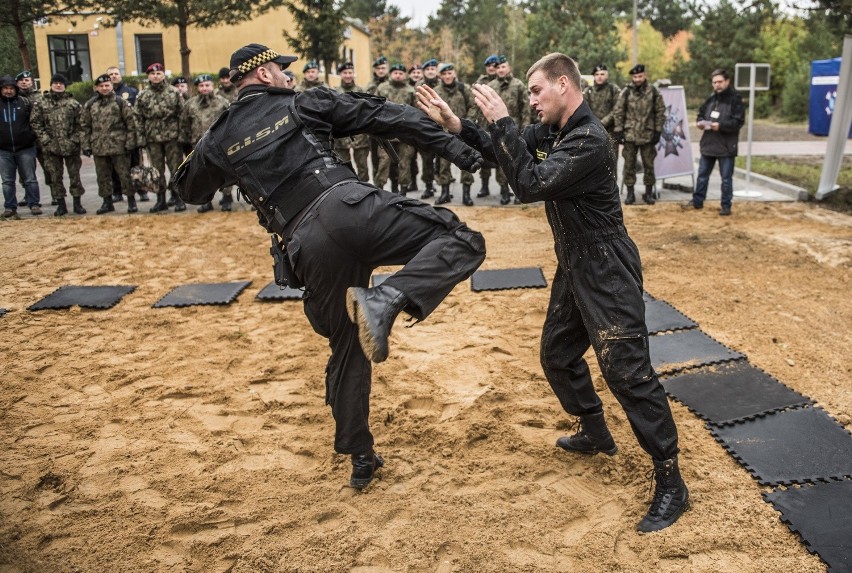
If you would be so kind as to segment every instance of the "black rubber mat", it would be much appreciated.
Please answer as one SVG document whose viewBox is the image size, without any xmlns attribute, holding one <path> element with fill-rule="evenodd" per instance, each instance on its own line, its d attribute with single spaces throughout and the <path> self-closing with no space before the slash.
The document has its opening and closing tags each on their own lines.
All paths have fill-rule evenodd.
<svg viewBox="0 0 852 573">
<path fill-rule="evenodd" d="M 813 403 L 810 399 L 787 387 L 764 372 L 752 366 L 745 361 L 736 361 L 678 375 L 662 380 L 662 384 L 668 394 L 705 420 L 715 424 L 725 424 L 744 419 L 748 419 L 781 409 Z"/>
<path fill-rule="evenodd" d="M 62 286 L 27 309 L 31 311 L 49 309 L 65 309 L 76 305 L 85 308 L 108 309 L 114 306 L 126 295 L 134 291 L 136 286 L 126 285 L 114 286 Z"/>
<path fill-rule="evenodd" d="M 224 305 L 229 304 L 246 288 L 250 285 L 252 281 L 241 281 L 228 283 L 203 283 L 180 286 L 175 288 L 153 305 L 153 307 L 180 307 L 196 305 Z"/>
<path fill-rule="evenodd" d="M 799 534 L 809 551 L 817 554 L 828 564 L 830 573 L 852 573 L 852 481 L 839 481 L 811 485 L 764 493 L 764 498 L 778 511 L 782 514 L 781 520 L 787 524 L 791 531 Z"/>
<path fill-rule="evenodd" d="M 652 364 L 656 371 L 662 374 L 673 373 L 690 368 L 719 363 L 742 358 L 742 354 L 729 349 L 699 330 L 695 329 L 679 331 L 673 333 L 649 337 L 649 347 Z"/>
<path fill-rule="evenodd" d="M 8 311 L 8 309 L 2 308 L 0 308 L 0 317 L 3 317 Z"/>
<path fill-rule="evenodd" d="M 852 435 L 820 408 L 802 407 L 781 412 L 727 426 L 709 426 L 710 433 L 763 485 L 782 485 L 799 484 L 816 481 L 852 477 Z"/>
<path fill-rule="evenodd" d="M 646 323 L 649 334 L 653 334 L 670 331 L 695 328 L 698 325 L 693 321 L 678 311 L 665 301 L 657 300 L 645 300 L 645 313 Z"/>
<path fill-rule="evenodd" d="M 548 285 L 541 268 L 532 267 L 524 268 L 489 270 L 476 271 L 471 277 L 471 287 L 473 291 L 498 290 L 521 288 L 543 288 Z"/>
<path fill-rule="evenodd" d="M 373 288 L 381 284 L 388 278 L 393 275 L 390 273 L 377 273 L 372 275 L 371 279 Z"/>
<path fill-rule="evenodd" d="M 264 301 L 297 300 L 301 300 L 304 294 L 303 290 L 286 287 L 282 288 L 273 281 L 268 284 L 256 295 L 256 299 Z"/>
</svg>

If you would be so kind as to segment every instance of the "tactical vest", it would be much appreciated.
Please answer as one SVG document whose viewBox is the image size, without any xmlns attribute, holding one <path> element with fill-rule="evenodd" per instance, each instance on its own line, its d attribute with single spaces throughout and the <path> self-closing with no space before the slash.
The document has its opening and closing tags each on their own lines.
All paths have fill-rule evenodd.
<svg viewBox="0 0 852 573">
<path fill-rule="evenodd" d="M 357 180 L 357 176 L 348 166 L 341 163 L 328 144 L 321 143 L 312 131 L 305 126 L 294 106 L 295 94 L 276 90 L 271 90 L 237 101 L 226 110 L 209 130 L 238 177 L 241 192 L 257 209 L 260 222 L 267 230 L 280 236 L 288 222 L 332 186 L 349 179 Z M 252 103 L 251 99 L 268 98 L 261 106 Z"/>
</svg>

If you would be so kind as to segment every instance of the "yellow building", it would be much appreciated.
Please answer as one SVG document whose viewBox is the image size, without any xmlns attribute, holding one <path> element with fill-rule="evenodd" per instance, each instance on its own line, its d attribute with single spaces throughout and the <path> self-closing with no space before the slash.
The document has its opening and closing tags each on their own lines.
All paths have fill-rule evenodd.
<svg viewBox="0 0 852 573">
<path fill-rule="evenodd" d="M 52 17 L 46 22 L 37 22 L 34 26 L 36 51 L 41 75 L 47 79 L 54 73 L 63 73 L 70 82 L 92 80 L 111 66 L 118 66 L 123 75 L 141 75 L 151 63 L 158 62 L 165 65 L 167 76 L 181 75 L 179 32 L 176 27 L 165 28 L 133 22 L 120 22 L 113 27 L 104 27 L 103 22 L 108 19 L 103 15 L 92 14 L 61 18 Z M 292 35 L 296 30 L 292 15 L 283 7 L 246 22 L 206 29 L 187 28 L 187 43 L 190 50 L 190 70 L 193 75 L 204 72 L 216 74 L 220 68 L 228 66 L 231 53 L 243 45 L 250 43 L 262 43 L 281 53 L 295 55 L 282 34 L 285 29 Z M 370 80 L 372 73 L 368 30 L 357 20 L 347 18 L 340 51 L 341 61 L 350 60 L 355 64 L 356 81 L 365 86 Z M 300 79 L 305 60 L 298 60 L 289 67 Z M 334 86 L 340 83 L 334 68 L 329 71 L 329 81 Z M 43 80 L 39 85 L 46 86 L 48 82 Z"/>
</svg>

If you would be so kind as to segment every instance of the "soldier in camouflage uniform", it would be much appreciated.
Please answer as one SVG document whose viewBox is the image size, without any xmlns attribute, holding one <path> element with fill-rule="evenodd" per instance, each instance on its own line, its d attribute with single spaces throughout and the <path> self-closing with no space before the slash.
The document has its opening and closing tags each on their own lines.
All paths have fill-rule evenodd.
<svg viewBox="0 0 852 573">
<path fill-rule="evenodd" d="M 419 198 L 426 199 L 433 197 L 435 192 L 433 184 L 435 178 L 437 158 L 434 153 L 426 151 L 420 151 L 423 168 L 421 178 L 425 185 L 425 189 Z M 437 74 L 438 62 L 435 58 L 425 61 L 422 65 L 422 79 L 417 83 L 427 85 L 435 89 L 440 81 Z"/>
<path fill-rule="evenodd" d="M 178 139 L 180 116 L 183 103 L 179 91 L 165 81 L 164 68 L 159 62 L 149 65 L 147 71 L 150 87 L 138 95 L 135 109 L 138 125 L 138 133 L 139 145 L 147 151 L 151 164 L 160 174 L 160 184 L 156 202 L 149 212 L 156 212 L 168 210 L 166 199 L 166 182 L 165 169 L 167 163 L 171 174 L 175 172 L 183 160 L 183 154 Z M 182 199 L 173 193 L 175 211 L 184 211 L 186 207 Z"/>
<path fill-rule="evenodd" d="M 408 67 L 408 75 L 407 82 L 414 90 L 423 77 L 422 65 L 418 63 L 414 63 Z M 417 176 L 419 173 L 417 158 L 418 150 L 415 148 L 410 161 L 411 182 L 406 191 L 418 191 L 417 180 Z"/>
<path fill-rule="evenodd" d="M 505 55 L 499 55 L 497 61 L 497 78 L 488 84 L 501 98 L 506 105 L 509 114 L 521 132 L 530 122 L 529 92 L 524 82 L 514 77 L 511 72 L 511 66 Z M 511 193 L 507 178 L 501 170 L 497 168 L 496 177 L 497 182 L 500 186 L 501 205 L 509 204 Z M 515 205 L 521 202 L 515 197 Z"/>
<path fill-rule="evenodd" d="M 112 196 L 112 169 L 114 168 L 121 180 L 121 189 L 127 198 L 128 213 L 137 212 L 135 199 L 131 189 L 129 174 L 130 170 L 130 152 L 137 147 L 136 118 L 129 104 L 115 94 L 109 75 L 103 74 L 95 79 L 97 94 L 86 102 L 83 107 L 80 120 L 82 132 L 81 141 L 84 156 L 94 156 L 99 195 L 103 200 L 103 205 L 97 210 L 98 214 L 114 211 Z"/>
<path fill-rule="evenodd" d="M 359 179 L 364 182 L 369 181 L 368 161 L 369 151 L 369 137 L 365 134 L 359 134 L 351 137 L 334 140 L 334 151 L 345 161 L 351 161 L 354 165 Z M 345 62 L 337 66 L 337 72 L 341 79 L 341 84 L 336 88 L 339 93 L 358 92 L 364 92 L 363 88 L 355 84 L 354 66 L 352 62 Z"/>
<path fill-rule="evenodd" d="M 454 65 L 450 63 L 444 63 L 439 67 L 440 84 L 436 91 L 457 117 L 468 118 L 472 114 L 473 98 L 468 89 L 463 83 L 457 80 Z M 441 186 L 441 193 L 434 205 L 449 204 L 451 197 L 449 188 L 452 181 L 451 166 L 450 162 L 441 158 L 439 164 L 438 182 Z M 472 173 L 461 170 L 461 180 L 463 192 L 463 204 L 469 206 L 473 204 L 470 194 L 470 189 L 474 179 Z"/>
<path fill-rule="evenodd" d="M 24 70 L 18 74 L 15 78 L 18 89 L 18 95 L 27 98 L 33 106 L 42 99 L 43 95 L 41 92 L 35 89 L 32 73 L 28 70 Z M 37 141 L 36 148 L 36 158 L 44 173 L 45 184 L 50 187 L 52 183 L 50 173 L 48 169 L 41 144 Z M 19 201 L 19 206 L 27 206 L 26 200 Z"/>
<path fill-rule="evenodd" d="M 583 93 L 584 99 L 589 106 L 594 115 L 598 118 L 611 137 L 615 128 L 615 122 L 614 113 L 619 95 L 619 88 L 613 83 L 609 82 L 608 78 L 609 76 L 607 66 L 603 64 L 598 64 L 594 69 L 594 84 L 586 88 Z"/>
<path fill-rule="evenodd" d="M 308 89 L 326 85 L 319 77 L 319 66 L 316 61 L 310 60 L 303 66 L 303 77 L 300 83 L 296 86 L 295 91 L 298 92 L 303 92 Z"/>
<path fill-rule="evenodd" d="M 45 166 L 51 177 L 51 194 L 57 206 L 54 216 L 62 216 L 68 213 L 66 201 L 66 191 L 63 180 L 63 163 L 68 171 L 74 212 L 78 214 L 86 214 L 81 202 L 81 197 L 85 191 L 80 178 L 81 158 L 81 148 L 80 144 L 81 130 L 80 118 L 82 106 L 66 89 L 67 80 L 62 74 L 55 74 L 50 81 L 51 90 L 34 105 L 30 121 L 44 152 Z"/>
<path fill-rule="evenodd" d="M 632 83 L 623 89 L 616 104 L 615 115 L 615 126 L 613 136 L 617 143 L 622 144 L 624 161 L 623 183 L 627 186 L 627 196 L 624 204 L 632 204 L 636 201 L 634 187 L 636 180 L 636 155 L 638 151 L 641 156 L 644 169 L 645 192 L 642 197 L 645 203 L 651 205 L 655 203 L 654 194 L 654 187 L 656 180 L 654 169 L 654 160 L 656 156 L 656 145 L 660 139 L 665 119 L 665 104 L 661 94 L 656 88 L 648 83 L 644 65 L 638 64 L 630 70 Z"/>
<path fill-rule="evenodd" d="M 183 76 L 177 76 L 171 80 L 171 85 L 177 89 L 181 96 L 183 102 L 186 102 L 191 96 L 187 79 Z"/>
<path fill-rule="evenodd" d="M 491 54 L 485 59 L 484 63 L 485 73 L 481 74 L 474 83 L 478 84 L 487 84 L 497 78 L 496 74 L 498 54 Z M 478 198 L 484 197 L 490 195 L 489 183 L 492 172 L 492 164 L 486 162 L 480 172 L 481 187 L 477 195 Z M 481 111 L 477 106 L 473 106 L 472 119 L 478 126 L 487 129 L 487 122 Z"/>
<path fill-rule="evenodd" d="M 380 56 L 372 63 L 373 75 L 371 82 L 367 86 L 365 92 L 375 96 L 379 86 L 388 80 L 388 60 L 385 56 Z M 370 161 L 372 166 L 374 183 L 378 172 L 379 164 L 379 149 L 380 145 L 378 139 L 374 137 L 369 137 L 370 147 Z M 394 164 L 392 169 L 397 170 Z"/>
<path fill-rule="evenodd" d="M 230 105 L 228 100 L 214 92 L 213 76 L 202 74 L 195 78 L 194 83 L 199 94 L 190 98 L 182 108 L 180 119 L 180 143 L 192 150 L 210 126 Z M 233 200 L 231 186 L 221 188 L 222 197 L 220 204 L 222 211 L 231 211 Z M 204 213 L 213 209 L 212 201 L 208 201 L 198 208 L 198 213 Z"/>
<path fill-rule="evenodd" d="M 392 144 L 396 151 L 399 158 L 398 169 L 399 177 L 398 181 L 393 181 L 393 174 L 390 169 L 392 160 L 383 146 L 379 148 L 379 165 L 377 173 L 374 179 L 374 184 L 381 190 L 390 175 L 392 182 L 392 192 L 400 192 L 405 195 L 411 180 L 410 161 L 415 152 L 414 148 L 410 145 L 394 140 Z M 377 87 L 377 95 L 393 103 L 415 106 L 415 90 L 407 82 L 405 65 L 396 62 L 390 69 L 390 79 Z"/>
<path fill-rule="evenodd" d="M 233 85 L 230 79 L 230 72 L 228 67 L 222 67 L 219 71 L 219 87 L 215 93 L 232 103 L 237 99 L 238 93 L 237 87 Z"/>
</svg>

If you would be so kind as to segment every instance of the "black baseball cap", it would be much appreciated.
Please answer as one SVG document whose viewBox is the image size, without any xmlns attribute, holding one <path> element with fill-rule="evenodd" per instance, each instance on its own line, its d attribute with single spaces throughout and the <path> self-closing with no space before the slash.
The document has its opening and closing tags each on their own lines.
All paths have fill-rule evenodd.
<svg viewBox="0 0 852 573">
<path fill-rule="evenodd" d="M 269 62 L 274 62 L 279 64 L 282 68 L 286 68 L 291 63 L 298 59 L 294 56 L 289 56 L 281 55 L 264 45 L 254 43 L 242 47 L 234 52 L 231 56 L 230 63 L 229 76 L 232 81 L 237 81 L 250 71 L 260 66 Z"/>
</svg>

